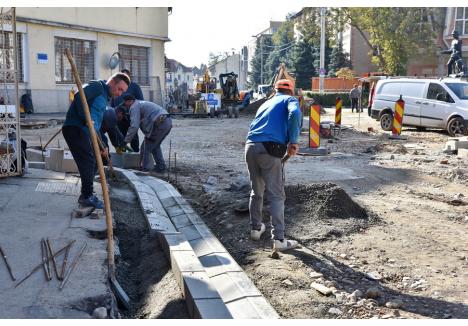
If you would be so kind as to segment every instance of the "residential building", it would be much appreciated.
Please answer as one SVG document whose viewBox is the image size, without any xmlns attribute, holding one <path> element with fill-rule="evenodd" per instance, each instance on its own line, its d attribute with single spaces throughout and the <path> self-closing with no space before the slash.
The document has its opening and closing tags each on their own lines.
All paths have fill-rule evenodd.
<svg viewBox="0 0 468 326">
<path fill-rule="evenodd" d="M 194 76 L 192 67 L 187 67 L 175 60 L 166 58 L 166 91 L 171 93 L 174 89 L 183 84 L 187 84 L 187 89 L 188 93 L 194 93 Z"/>
<path fill-rule="evenodd" d="M 70 65 L 64 53 L 65 48 L 70 49 L 74 57 L 82 82 L 97 79 L 107 79 L 114 73 L 124 68 L 131 70 L 133 80 L 139 83 L 146 99 L 162 103 L 162 91 L 165 82 L 164 45 L 168 40 L 168 7 L 134 8 L 68 8 L 28 7 L 30 8 L 16 8 L 20 75 L 20 94 L 30 93 L 35 112 L 43 113 L 50 112 L 66 112 L 69 105 L 68 92 L 75 86 Z M 120 56 L 119 64 L 113 70 L 108 63 L 114 53 Z M 9 31 L 5 32 L 5 39 L 11 39 L 11 26 Z"/>
<path fill-rule="evenodd" d="M 223 59 L 208 68 L 211 76 L 217 78 L 217 87 L 220 88 L 219 75 L 221 74 L 233 72 L 238 75 L 237 80 L 238 90 L 245 90 L 247 86 L 247 64 L 242 54 L 232 52 L 234 53 L 228 55 Z"/>
</svg>

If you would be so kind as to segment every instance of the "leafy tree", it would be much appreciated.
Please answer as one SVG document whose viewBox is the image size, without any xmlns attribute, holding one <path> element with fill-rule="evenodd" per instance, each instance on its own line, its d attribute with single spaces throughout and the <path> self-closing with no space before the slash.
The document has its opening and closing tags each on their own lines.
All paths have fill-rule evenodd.
<svg viewBox="0 0 468 326">
<path fill-rule="evenodd" d="M 268 52 L 265 50 L 273 45 L 271 35 L 264 34 L 257 38 L 256 45 L 255 53 L 252 59 L 252 70 L 249 75 L 251 84 L 255 88 L 262 83 L 261 78 L 261 70 L 263 69 L 263 83 L 267 83 L 267 79 L 265 77 L 265 68 L 266 60 L 268 57 Z M 262 66 L 262 53 L 263 55 L 263 68 Z"/>
<path fill-rule="evenodd" d="M 331 76 L 335 76 L 337 71 L 341 68 L 352 68 L 352 66 L 351 62 L 349 58 L 349 54 L 343 51 L 343 44 L 341 40 L 337 41 L 337 45 L 332 48 L 330 56 L 330 63 L 328 66 L 329 72 L 328 70 L 328 75 Z"/>
<path fill-rule="evenodd" d="M 289 20 L 288 20 L 282 24 L 278 30 L 272 37 L 273 47 L 267 47 L 268 57 L 265 64 L 264 77 L 264 83 L 270 82 L 281 62 L 285 64 L 287 68 L 291 69 L 293 65 L 293 60 L 294 44 L 295 46 L 293 23 Z"/>
<path fill-rule="evenodd" d="M 391 75 L 402 75 L 406 73 L 406 66 L 409 59 L 419 53 L 420 49 L 424 53 L 435 53 L 435 42 L 431 41 L 441 29 L 440 25 L 443 24 L 443 17 L 442 10 L 445 8 L 417 8 L 411 7 L 399 8 L 377 7 L 367 8 L 363 7 L 359 8 L 334 8 L 331 12 L 331 16 L 341 23 L 346 23 L 356 28 L 372 51 L 371 52 L 373 63 L 379 66 L 381 70 Z"/>
<path fill-rule="evenodd" d="M 311 78 L 317 75 L 315 66 L 314 65 L 315 59 L 313 50 L 311 45 L 305 40 L 300 40 L 298 45 L 295 49 L 294 54 L 294 69 L 296 77 L 296 88 L 311 89 Z"/>
</svg>

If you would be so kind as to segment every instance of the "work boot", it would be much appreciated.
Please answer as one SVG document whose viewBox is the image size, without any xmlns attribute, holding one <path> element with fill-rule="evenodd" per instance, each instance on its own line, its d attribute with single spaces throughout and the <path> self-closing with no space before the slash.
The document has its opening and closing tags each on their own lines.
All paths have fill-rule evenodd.
<svg viewBox="0 0 468 326">
<path fill-rule="evenodd" d="M 284 239 L 282 240 L 274 240 L 273 247 L 273 251 L 283 251 L 293 249 L 297 247 L 298 247 L 298 242 L 294 240 L 288 240 Z"/>
<path fill-rule="evenodd" d="M 250 236 L 252 240 L 256 241 L 260 240 L 262 234 L 265 232 L 266 228 L 264 223 L 261 223 L 261 227 L 260 230 L 251 230 L 251 234 Z"/>
<path fill-rule="evenodd" d="M 98 199 L 95 195 L 90 195 L 89 197 L 85 198 L 81 195 L 79 198 L 78 202 L 81 206 L 88 207 L 93 207 L 97 209 L 104 209 L 104 205 L 102 201 Z"/>
</svg>

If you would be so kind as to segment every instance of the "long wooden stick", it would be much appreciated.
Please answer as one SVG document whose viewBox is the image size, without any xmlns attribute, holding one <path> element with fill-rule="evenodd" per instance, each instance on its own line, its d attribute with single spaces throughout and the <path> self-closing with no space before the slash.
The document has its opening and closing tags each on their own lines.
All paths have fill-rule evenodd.
<svg viewBox="0 0 468 326">
<path fill-rule="evenodd" d="M 15 289 L 17 287 L 30 277 L 33 274 L 43 266 L 44 262 L 41 262 L 41 263 L 34 267 L 32 271 L 21 280 L 15 285 Z M 62 252 L 71 246 L 75 241 L 76 240 L 72 240 L 70 243 L 58 251 L 51 257 L 48 258 L 50 259 L 53 257 L 55 257 L 62 253 Z"/>
<path fill-rule="evenodd" d="M 59 280 L 63 280 L 65 272 L 66 265 L 68 260 L 68 256 L 71 246 L 71 245 L 66 249 L 62 265 L 60 276 Z"/>
<path fill-rule="evenodd" d="M 66 50 L 66 54 L 71 66 L 73 75 L 78 88 L 78 93 L 81 99 L 86 119 L 86 122 L 90 132 L 93 147 L 95 156 L 98 166 L 105 208 L 107 232 L 107 238 L 108 242 L 107 251 L 109 273 L 113 278 L 115 275 L 114 248 L 111 209 L 108 189 L 102 159 L 99 148 L 96 132 L 92 122 L 89 108 L 78 72 L 72 55 L 68 47 Z"/>
<path fill-rule="evenodd" d="M 56 260 L 54 256 L 53 258 L 53 252 L 51 244 L 49 239 L 47 237 L 46 241 L 47 247 L 49 251 L 49 255 L 51 256 L 54 269 L 55 273 L 56 276 L 58 280 L 61 280 L 60 275 L 59 276 Z"/>
</svg>

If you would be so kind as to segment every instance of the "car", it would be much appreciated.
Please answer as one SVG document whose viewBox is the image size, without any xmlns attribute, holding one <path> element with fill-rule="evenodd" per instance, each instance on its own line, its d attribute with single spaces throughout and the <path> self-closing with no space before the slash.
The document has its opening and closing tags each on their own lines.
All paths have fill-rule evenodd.
<svg viewBox="0 0 468 326">
<path fill-rule="evenodd" d="M 460 78 L 424 79 L 400 78 L 389 78 L 380 80 L 376 84 L 372 100 L 371 113 L 371 117 L 379 121 L 382 129 L 386 131 L 391 131 L 393 126 L 393 118 L 395 103 L 401 96 L 405 102 L 403 120 L 403 125 L 408 126 L 414 126 L 420 129 L 429 128 L 445 129 L 450 136 L 463 135 L 467 134 L 468 130 L 468 82 Z"/>
</svg>

